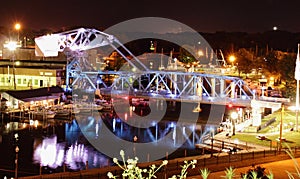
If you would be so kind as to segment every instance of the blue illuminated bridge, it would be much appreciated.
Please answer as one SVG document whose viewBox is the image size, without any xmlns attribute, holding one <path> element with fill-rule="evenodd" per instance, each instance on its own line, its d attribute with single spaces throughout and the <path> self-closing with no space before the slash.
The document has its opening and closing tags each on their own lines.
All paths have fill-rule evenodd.
<svg viewBox="0 0 300 179">
<path fill-rule="evenodd" d="M 217 104 L 225 104 L 230 103 L 241 106 L 249 106 L 251 101 L 254 97 L 253 91 L 239 78 L 221 75 L 186 72 L 170 71 L 154 71 L 132 72 L 124 72 L 120 71 L 116 72 L 111 72 L 81 72 L 85 78 L 93 84 L 93 76 L 98 75 L 94 88 L 101 86 L 101 92 L 105 94 L 124 95 L 131 95 L 136 97 L 153 98 L 157 99 L 161 98 L 186 102 L 212 103 Z M 112 81 L 108 83 L 98 76 L 112 76 Z M 81 77 L 77 77 L 74 81 L 75 84 L 78 80 L 82 81 Z"/>
<path fill-rule="evenodd" d="M 196 102 L 202 103 L 225 104 L 229 103 L 240 106 L 250 106 L 251 100 L 255 99 L 255 92 L 251 90 L 243 80 L 239 78 L 223 75 L 221 72 L 212 74 L 211 73 L 189 72 L 178 70 L 176 60 L 169 60 L 166 68 L 159 68 L 159 70 L 154 70 L 147 64 L 136 57 L 114 36 L 94 29 L 79 28 L 74 30 L 35 38 L 37 55 L 46 57 L 58 55 L 58 52 L 64 52 L 67 54 L 68 62 L 66 69 L 66 83 L 67 87 L 75 89 L 82 89 L 94 92 L 98 90 L 105 94 L 124 95 L 131 95 L 139 97 L 163 98 L 165 99 Z M 96 69 L 93 60 L 89 59 L 86 50 L 97 48 L 104 46 L 109 46 L 126 60 L 126 64 L 118 71 L 105 71 Z M 123 55 L 125 51 L 127 55 Z"/>
</svg>

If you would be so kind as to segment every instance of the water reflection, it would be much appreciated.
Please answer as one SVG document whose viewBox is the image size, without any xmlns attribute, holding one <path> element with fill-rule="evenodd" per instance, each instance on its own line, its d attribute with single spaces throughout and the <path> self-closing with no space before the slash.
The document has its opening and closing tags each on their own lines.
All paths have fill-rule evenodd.
<svg viewBox="0 0 300 179">
<path fill-rule="evenodd" d="M 146 121 L 136 117 L 139 113 L 147 114 L 147 109 L 140 106 L 122 108 L 123 111 L 119 113 L 109 112 L 95 113 L 87 115 L 76 115 L 76 120 L 64 123 L 56 121 L 56 124 L 47 125 L 46 129 L 39 126 L 37 128 L 28 124 L 20 123 L 6 123 L 4 131 L 7 135 L 4 136 L 2 148 L 8 151 L 13 150 L 3 147 L 12 144 L 5 139 L 12 138 L 10 134 L 17 130 L 21 133 L 20 143 L 22 144 L 21 154 L 30 158 L 19 162 L 25 165 L 36 167 L 42 166 L 45 173 L 45 169 L 53 168 L 53 172 L 61 172 L 64 165 L 67 170 L 80 170 L 85 169 L 87 162 L 89 168 L 98 168 L 112 165 L 111 157 L 103 152 L 100 147 L 107 147 L 110 151 L 112 146 L 116 145 L 116 153 L 111 156 L 118 157 L 120 149 L 127 151 L 126 156 L 132 157 L 141 154 L 138 161 L 149 161 L 156 160 L 159 156 L 154 156 L 153 149 L 157 151 L 166 151 L 170 156 L 174 149 L 187 149 L 193 152 L 195 151 L 195 144 L 201 143 L 203 138 L 215 131 L 215 126 L 203 125 L 206 122 L 210 106 L 202 106 L 203 111 L 201 112 L 198 123 L 190 123 L 188 117 L 184 122 L 178 123 L 177 119 L 179 115 L 180 106 L 173 103 L 167 103 L 166 113 L 162 119 L 156 116 L 148 117 Z M 124 146 L 120 145 L 119 140 L 129 141 L 130 145 Z M 153 107 L 161 111 L 161 104 L 156 101 L 157 106 Z M 110 133 L 116 140 L 114 141 L 107 137 Z M 99 149 L 92 144 L 92 141 L 100 145 Z M 148 147 L 139 147 L 140 144 L 148 144 Z M 191 104 L 190 111 L 198 104 Z M 13 157 L 6 159 L 13 162 Z M 216 119 L 219 120 L 222 118 L 217 116 Z M 177 158 L 180 152 L 176 153 Z M 3 164 L 3 159 L 0 164 Z"/>
<path fill-rule="evenodd" d="M 64 161 L 64 154 L 65 152 L 64 147 L 62 144 L 58 144 L 57 141 L 57 136 L 52 136 L 54 137 L 51 137 L 43 139 L 42 143 L 38 145 L 34 151 L 33 158 L 34 161 L 42 166 L 47 166 L 53 168 L 57 168 L 58 166 L 62 166 L 62 165 Z"/>
<path fill-rule="evenodd" d="M 34 149 L 33 159 L 34 163 L 39 165 L 43 167 L 56 168 L 66 165 L 68 169 L 74 170 L 78 170 L 85 169 L 87 163 L 90 168 L 97 168 L 101 166 L 107 166 L 111 164 L 110 159 L 94 149 L 93 147 L 89 146 L 83 138 L 79 128 L 75 120 L 70 123 L 65 123 L 65 132 L 66 142 L 59 142 L 57 135 L 53 135 L 48 137 L 43 138 L 42 141 L 35 139 L 34 146 L 36 146 Z"/>
</svg>

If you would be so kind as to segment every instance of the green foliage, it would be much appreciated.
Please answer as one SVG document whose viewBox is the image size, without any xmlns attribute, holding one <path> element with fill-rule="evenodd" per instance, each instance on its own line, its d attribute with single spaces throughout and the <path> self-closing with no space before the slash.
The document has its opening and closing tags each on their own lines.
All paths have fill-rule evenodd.
<svg viewBox="0 0 300 179">
<path fill-rule="evenodd" d="M 248 170 L 247 173 L 243 174 L 242 173 L 243 178 L 250 179 L 266 179 L 268 178 L 265 172 L 265 168 L 260 166 L 256 166 L 253 168 Z"/>
<path fill-rule="evenodd" d="M 140 169 L 137 165 L 138 159 L 136 156 L 135 159 L 127 159 L 129 160 L 125 161 L 125 154 L 123 150 L 120 151 L 120 155 L 122 158 L 123 165 L 122 165 L 119 163 L 117 158 L 114 158 L 113 161 L 116 164 L 123 170 L 122 177 L 124 179 L 126 178 L 131 179 L 139 179 L 146 178 L 144 179 L 156 178 L 155 173 L 159 171 L 163 166 L 167 165 L 168 161 L 166 160 L 163 161 L 161 165 L 157 167 L 155 164 L 154 166 L 154 164 L 149 167 L 149 169 Z M 118 176 L 114 176 L 111 172 L 108 172 L 107 176 L 110 178 L 116 179 L 117 177 Z"/>
<path fill-rule="evenodd" d="M 299 164 L 296 159 L 292 150 L 289 145 L 286 144 L 286 148 L 287 146 L 288 150 L 286 150 L 286 153 L 290 156 L 293 161 L 295 167 L 296 173 L 292 173 L 288 171 L 287 172 L 288 176 L 290 179 L 294 179 L 296 175 L 297 178 L 300 178 L 300 168 Z"/>
<path fill-rule="evenodd" d="M 210 173 L 210 171 L 206 168 L 202 169 L 200 169 L 201 176 L 203 179 L 207 179 Z"/>
<path fill-rule="evenodd" d="M 253 54 L 246 50 L 246 49 L 243 48 L 239 50 L 236 55 L 236 62 L 235 62 L 237 66 L 239 73 L 241 73 L 241 72 L 246 74 L 251 73 L 253 67 L 253 63 L 254 63 L 252 59 L 253 59 Z"/>
<path fill-rule="evenodd" d="M 181 47 L 179 53 L 179 61 L 180 61 L 185 64 L 192 64 L 192 63 L 197 61 L 197 60 L 192 53 L 194 53 L 195 49 L 192 49 L 194 48 L 187 46 L 183 46 L 185 47 Z"/>
<path fill-rule="evenodd" d="M 164 160 L 161 165 L 157 166 L 153 164 L 147 168 L 142 169 L 137 166 L 138 158 L 136 157 L 133 159 L 129 159 L 125 162 L 125 153 L 121 149 L 120 154 L 122 158 L 122 164 L 117 161 L 119 160 L 115 158 L 113 159 L 114 163 L 118 165 L 123 171 L 121 177 L 124 179 L 146 179 L 157 178 L 156 173 L 164 166 L 168 164 L 168 160 Z M 241 179 L 273 179 L 274 177 L 273 172 L 268 172 L 270 173 L 266 175 L 265 168 L 259 166 L 255 166 L 248 170 L 245 174 L 241 174 Z M 192 161 L 184 161 L 184 165 L 182 167 L 181 171 L 179 175 L 173 175 L 170 179 L 187 179 L 188 170 L 190 167 L 194 169 L 197 162 L 197 159 Z M 289 149 L 286 151 L 293 161 L 295 166 L 296 172 L 292 173 L 288 171 L 286 171 L 289 178 L 290 179 L 300 178 L 300 167 L 297 161 L 294 156 L 292 149 L 287 145 L 285 146 Z M 225 176 L 222 176 L 222 178 L 231 179 L 236 178 L 236 169 L 230 167 L 225 169 Z M 207 179 L 210 173 L 210 171 L 206 168 L 199 170 L 200 174 L 203 179 Z M 115 176 L 110 172 L 107 173 L 108 178 L 116 179 L 121 176 Z"/>
<path fill-rule="evenodd" d="M 269 174 L 268 174 L 265 176 L 269 179 L 274 179 L 274 176 L 272 172 L 270 170 Z"/>
<path fill-rule="evenodd" d="M 233 179 L 235 176 L 235 169 L 231 167 L 227 168 L 226 168 L 225 172 L 225 176 L 221 176 L 224 178 L 229 179 Z"/>
<path fill-rule="evenodd" d="M 122 164 L 119 163 L 117 158 L 114 158 L 113 161 L 116 164 L 123 170 L 122 177 L 124 179 L 146 179 L 157 178 L 155 174 L 164 166 L 168 164 L 168 160 L 164 160 L 160 166 L 153 165 L 149 166 L 149 168 L 142 169 L 137 166 L 138 159 L 136 156 L 135 159 L 129 159 L 125 162 L 125 154 L 123 150 L 120 150 L 120 155 L 122 159 Z M 197 159 L 189 162 L 185 161 L 181 171 L 180 175 L 176 175 L 172 176 L 172 179 L 185 179 L 187 176 L 188 171 L 187 173 L 189 167 L 195 168 L 195 164 L 197 163 Z M 115 179 L 119 177 L 115 176 L 110 172 L 107 173 L 108 178 L 112 178 Z"/>
</svg>

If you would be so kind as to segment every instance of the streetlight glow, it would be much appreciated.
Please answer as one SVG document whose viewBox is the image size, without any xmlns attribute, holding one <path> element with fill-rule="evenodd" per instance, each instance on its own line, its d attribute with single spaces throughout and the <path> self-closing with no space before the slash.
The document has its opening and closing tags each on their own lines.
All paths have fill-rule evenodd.
<svg viewBox="0 0 300 179">
<path fill-rule="evenodd" d="M 17 39 L 19 43 L 20 40 L 19 33 L 19 32 L 21 28 L 21 27 L 20 23 L 16 23 L 15 26 L 14 26 L 17 31 L 18 35 Z"/>
<path fill-rule="evenodd" d="M 232 112 L 231 114 L 231 118 L 235 120 L 238 118 L 238 113 L 236 112 Z"/>
<path fill-rule="evenodd" d="M 15 29 L 18 30 L 22 29 L 21 28 L 21 25 L 18 23 L 15 24 Z"/>
<path fill-rule="evenodd" d="M 229 61 L 233 63 L 235 61 L 236 57 L 232 55 L 230 56 L 229 57 Z"/>
<path fill-rule="evenodd" d="M 197 55 L 198 53 L 199 58 L 200 57 L 204 56 L 204 54 L 202 50 L 198 50 Z"/>
<path fill-rule="evenodd" d="M 8 42 L 5 44 L 4 43 L 4 47 L 10 50 L 11 51 L 17 50 L 15 49 L 21 46 L 15 41 L 10 41 Z"/>
<path fill-rule="evenodd" d="M 231 61 L 232 66 L 234 66 L 234 62 L 236 59 L 237 58 L 233 55 L 230 55 L 229 58 L 230 63 Z"/>
<path fill-rule="evenodd" d="M 15 56 L 14 51 L 19 47 L 21 47 L 21 45 L 14 41 L 11 41 L 7 42 L 5 45 L 4 43 L 4 47 L 9 49 L 9 50 L 13 52 L 12 60 L 13 62 L 13 78 L 14 86 L 14 90 L 16 90 L 16 86 L 15 71 Z"/>
</svg>

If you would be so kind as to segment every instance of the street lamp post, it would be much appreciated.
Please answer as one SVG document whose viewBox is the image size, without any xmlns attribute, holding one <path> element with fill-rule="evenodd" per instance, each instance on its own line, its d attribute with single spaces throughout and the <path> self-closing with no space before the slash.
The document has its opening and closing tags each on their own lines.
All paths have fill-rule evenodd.
<svg viewBox="0 0 300 179">
<path fill-rule="evenodd" d="M 19 30 L 20 32 L 21 27 L 20 23 L 16 23 L 15 26 L 16 31 L 17 30 L 18 36 L 17 40 L 19 44 L 20 39 L 19 34 Z"/>
<path fill-rule="evenodd" d="M 14 41 L 11 41 L 9 42 L 5 44 L 4 43 L 4 47 L 8 48 L 12 53 L 13 70 L 13 76 L 14 90 L 16 90 L 16 86 L 15 71 L 15 53 L 14 53 L 17 48 L 20 47 L 20 43 L 19 45 L 18 43 Z"/>
<path fill-rule="evenodd" d="M 280 129 L 279 144 L 279 152 L 281 152 L 282 146 L 282 132 L 283 128 L 282 130 L 283 125 L 283 121 L 284 109 L 284 104 L 282 104 L 281 111 L 280 125 Z"/>
<path fill-rule="evenodd" d="M 19 150 L 18 143 L 19 137 L 17 132 L 14 136 L 16 144 L 15 151 L 15 179 L 19 178 L 18 177 L 18 154 Z"/>
<path fill-rule="evenodd" d="M 232 112 L 231 114 L 232 124 L 233 128 L 232 129 L 232 135 L 235 135 L 235 129 L 236 125 L 235 127 L 236 123 L 235 125 L 236 121 L 237 117 L 238 119 L 238 113 L 236 112 Z"/>
<path fill-rule="evenodd" d="M 296 124 L 295 128 L 296 126 L 296 131 L 298 131 L 298 117 L 300 102 L 299 95 L 300 91 L 299 93 L 299 88 L 300 72 L 300 51 L 299 53 L 300 49 L 300 44 L 298 44 L 298 49 L 296 62 L 295 71 L 295 78 L 297 83 L 296 88 Z"/>
<path fill-rule="evenodd" d="M 15 149 L 16 154 L 15 159 L 15 179 L 19 178 L 18 177 L 18 156 L 19 148 L 17 145 Z"/>
</svg>

